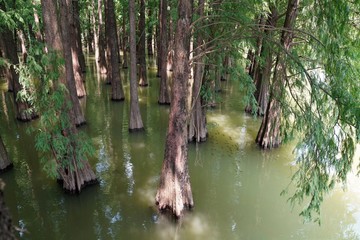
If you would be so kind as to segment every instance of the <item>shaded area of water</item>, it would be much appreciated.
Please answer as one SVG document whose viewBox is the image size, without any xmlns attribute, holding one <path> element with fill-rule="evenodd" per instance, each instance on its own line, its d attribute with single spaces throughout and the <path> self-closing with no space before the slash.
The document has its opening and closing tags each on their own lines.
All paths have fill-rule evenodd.
<svg viewBox="0 0 360 240">
<path fill-rule="evenodd" d="M 360 239 L 360 180 L 354 177 L 350 177 L 347 191 L 338 188 L 327 197 L 322 208 L 322 227 L 312 223 L 304 224 L 298 214 L 302 208 L 296 207 L 293 211 L 280 192 L 289 184 L 291 175 L 294 171 L 292 151 L 293 146 L 289 144 L 272 151 L 260 151 L 253 142 L 261 121 L 243 113 L 243 106 L 239 101 L 241 94 L 236 81 L 223 82 L 222 104 L 208 112 L 209 138 L 206 143 L 189 145 L 189 163 L 195 208 L 177 225 L 159 216 L 155 210 L 154 199 L 162 163 L 169 108 L 157 104 L 159 81 L 152 68 L 149 72 L 150 87 L 139 89 L 141 112 L 146 131 L 142 133 L 128 134 L 129 95 L 123 103 L 110 101 L 111 90 L 96 73 L 92 59 L 89 59 L 86 83 L 89 96 L 82 101 L 88 124 L 82 128 L 94 142 L 97 152 L 96 157 L 90 160 L 100 180 L 100 185 L 87 188 L 78 196 L 70 196 L 64 193 L 54 180 L 47 178 L 39 162 L 40 157 L 34 149 L 33 137 L 25 133 L 29 124 L 14 121 L 11 94 L 0 92 L 0 131 L 14 165 L 13 170 L 0 176 L 6 183 L 6 202 L 10 209 L 15 224 L 27 230 L 20 239 L 281 239 Z M 125 93 L 129 92 L 127 76 L 123 73 Z"/>
</svg>

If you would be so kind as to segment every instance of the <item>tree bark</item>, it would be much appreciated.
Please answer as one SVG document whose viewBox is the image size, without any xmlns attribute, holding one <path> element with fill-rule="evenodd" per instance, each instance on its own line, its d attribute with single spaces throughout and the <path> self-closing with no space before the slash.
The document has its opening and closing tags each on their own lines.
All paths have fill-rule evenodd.
<svg viewBox="0 0 360 240">
<path fill-rule="evenodd" d="M 156 203 L 161 211 L 168 210 L 178 218 L 182 215 L 184 208 L 190 208 L 194 206 L 191 188 L 187 160 L 188 156 L 187 133 L 186 127 L 189 114 L 188 109 L 189 85 L 190 69 L 189 62 L 190 40 L 190 31 L 192 3 L 190 0 L 179 0 L 178 13 L 179 17 L 177 25 L 175 41 L 174 72 L 174 78 L 172 92 L 172 103 L 170 109 L 169 123 L 166 140 L 165 153 L 161 174 L 160 181 L 156 196 Z"/>
<path fill-rule="evenodd" d="M 8 209 L 5 204 L 4 197 L 4 190 L 5 184 L 0 178 L 0 239 L 7 240 L 15 240 L 16 238 L 15 234 L 14 233 L 14 228 L 12 224 L 12 220 L 10 216 L 10 213 Z"/>
<path fill-rule="evenodd" d="M 2 139 L 0 135 L 0 172 L 3 172 L 11 168 L 12 168 L 13 165 L 9 158 L 5 147 Z"/>
<path fill-rule="evenodd" d="M 139 50 L 139 61 L 140 65 L 139 74 L 139 86 L 143 87 L 148 86 L 148 83 L 146 71 L 146 36 L 145 15 L 145 0 L 140 0 L 140 8 L 139 29 L 140 33 Z"/>
<path fill-rule="evenodd" d="M 69 33 L 71 50 L 72 57 L 73 71 L 76 87 L 76 93 L 79 98 L 86 96 L 86 92 L 84 83 L 84 79 L 83 72 L 85 72 L 85 60 L 82 49 L 80 30 L 79 15 L 79 11 L 77 1 L 69 0 L 67 3 L 69 7 L 68 10 L 69 29 Z"/>
<path fill-rule="evenodd" d="M 170 100 L 168 87 L 167 70 L 167 62 L 168 44 L 167 23 L 167 18 L 168 14 L 167 7 L 167 0 L 161 0 L 161 8 L 160 29 L 160 53 L 161 55 L 159 61 L 160 59 L 160 85 L 159 98 L 158 103 L 162 105 L 166 105 L 170 104 Z"/>
<path fill-rule="evenodd" d="M 136 131 L 143 130 L 144 128 L 140 112 L 139 104 L 138 100 L 137 83 L 137 77 L 136 72 L 137 68 L 136 63 L 136 44 L 135 13 L 135 0 L 129 0 L 129 11 L 130 33 L 130 114 L 129 127 L 129 131 Z"/>
<path fill-rule="evenodd" d="M 202 46 L 203 40 L 201 33 L 198 33 L 196 39 L 196 43 L 195 47 L 194 54 L 197 59 L 194 64 L 194 81 L 192 91 L 192 106 L 190 120 L 188 128 L 188 139 L 191 143 L 191 141 L 202 142 L 206 141 L 207 136 L 206 117 L 206 108 L 202 104 L 202 99 L 200 95 L 200 91 L 204 74 L 204 65 L 201 55 L 204 50 L 205 46 Z M 204 14 L 204 0 L 198 0 L 198 16 L 201 18 Z"/>
<path fill-rule="evenodd" d="M 108 68 L 107 75 L 107 83 L 111 83 L 112 91 L 111 99 L 114 101 L 123 101 L 125 98 L 123 90 L 122 82 L 120 76 L 120 71 L 119 56 L 117 38 L 117 29 L 115 20 L 115 16 L 114 1 L 112 0 L 105 0 L 105 26 L 107 46 L 107 70 Z"/>
<path fill-rule="evenodd" d="M 66 95 L 67 101 L 73 100 L 70 95 L 74 94 L 75 85 L 72 81 L 73 87 L 70 87 L 71 82 L 66 78 L 71 78 L 72 66 L 66 59 L 71 59 L 70 44 L 65 41 L 69 41 L 67 30 L 68 22 L 68 7 L 66 0 L 60 0 L 60 25 L 57 15 L 57 8 L 54 0 L 41 0 L 45 34 L 46 38 L 46 42 L 49 50 L 54 51 L 64 58 L 65 56 L 65 69 L 57 66 L 49 66 L 59 68 L 55 71 L 59 71 L 59 81 L 69 89 L 73 88 L 73 93 L 71 91 Z M 72 192 L 80 192 L 82 188 L 89 184 L 96 183 L 97 181 L 95 174 L 86 160 L 76 158 L 78 157 L 70 152 L 66 156 L 66 164 L 60 159 L 55 159 L 57 164 L 58 172 L 60 176 L 60 180 L 63 184 L 63 188 L 67 191 Z M 70 128 L 62 130 L 64 136 L 68 136 L 70 134 L 77 135 L 77 130 L 75 126 L 77 120 L 75 115 L 74 108 L 70 108 L 66 114 L 68 114 L 70 119 Z M 69 144 L 74 150 L 78 147 L 76 142 L 72 139 Z M 56 83 L 55 88 L 59 86 Z M 63 33 L 61 30 L 62 27 Z"/>
<path fill-rule="evenodd" d="M 265 149 L 268 148 L 278 147 L 281 143 L 281 133 L 280 129 L 281 123 L 281 104 L 280 100 L 282 99 L 284 92 L 283 88 L 285 80 L 286 73 L 286 69 L 285 62 L 286 54 L 290 49 L 293 36 L 293 29 L 297 15 L 298 10 L 299 0 L 289 0 L 284 25 L 284 29 L 282 32 L 280 43 L 283 47 L 285 51 L 280 51 L 277 56 L 273 78 L 272 88 L 270 93 L 268 106 L 257 136 L 256 141 L 259 146 Z"/>
</svg>

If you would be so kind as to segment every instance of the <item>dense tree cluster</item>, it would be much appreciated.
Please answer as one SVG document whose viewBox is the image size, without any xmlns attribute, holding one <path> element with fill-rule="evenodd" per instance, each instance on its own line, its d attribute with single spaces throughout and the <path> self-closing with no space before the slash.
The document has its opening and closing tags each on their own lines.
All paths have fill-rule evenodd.
<svg viewBox="0 0 360 240">
<path fill-rule="evenodd" d="M 355 149 L 360 139 L 360 86 L 359 1 L 331 0 L 254 0 L 235 1 L 179 0 L 120 1 L 114 0 L 44 0 L 40 1 L 18 0 L 7 1 L 0 0 L 0 77 L 8 82 L 8 91 L 13 92 L 17 119 L 27 122 L 39 116 L 36 129 L 31 132 L 36 135 L 36 148 L 45 155 L 42 161 L 48 174 L 62 181 L 64 189 L 71 192 L 80 192 L 87 184 L 96 183 L 97 179 L 87 159 L 94 151 L 93 146 L 77 128 L 86 122 L 78 100 L 87 94 L 84 83 L 86 72 L 84 53 L 95 55 L 97 71 L 106 76 L 106 82 L 111 85 L 111 100 L 124 101 L 125 97 L 120 69 L 129 67 L 130 97 L 129 131 L 144 130 L 137 94 L 138 87 L 148 87 L 146 54 L 156 56 L 160 81 L 158 104 L 170 104 L 170 113 L 163 165 L 156 200 L 160 210 L 168 210 L 178 217 L 182 216 L 183 208 L 194 206 L 187 163 L 187 146 L 190 141 L 201 142 L 207 140 L 206 109 L 217 105 L 217 92 L 221 91 L 220 82 L 231 79 L 240 81 L 247 112 L 263 117 L 255 142 L 263 149 L 279 147 L 282 143 L 295 138 L 299 142 L 296 148 L 298 170 L 293 177 L 295 191 L 290 200 L 295 203 L 310 199 L 306 208 L 301 214 L 306 218 L 313 218 L 313 212 L 320 213 L 320 206 L 325 194 L 331 190 L 336 182 L 344 182 L 353 162 Z M 0 170 L 11 165 L 0 137 Z"/>
</svg>

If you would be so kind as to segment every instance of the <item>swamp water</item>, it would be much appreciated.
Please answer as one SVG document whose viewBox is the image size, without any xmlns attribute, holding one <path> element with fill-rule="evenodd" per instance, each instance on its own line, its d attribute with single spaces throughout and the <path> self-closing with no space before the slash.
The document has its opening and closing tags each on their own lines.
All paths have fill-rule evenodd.
<svg viewBox="0 0 360 240">
<path fill-rule="evenodd" d="M 14 169 L 0 176 L 6 182 L 5 195 L 6 204 L 10 209 L 14 224 L 27 231 L 19 236 L 19 239 L 87 239 L 189 239 L 210 240 L 247 239 L 251 240 L 282 239 L 360 239 L 360 180 L 351 174 L 345 193 L 340 186 L 326 197 L 321 212 L 321 227 L 314 223 L 303 223 L 303 219 L 298 216 L 302 206 L 292 209 L 287 200 L 289 196 L 280 196 L 280 192 L 289 185 L 291 176 L 296 170 L 292 154 L 293 144 L 288 144 L 271 151 L 262 151 L 255 146 L 254 140 L 261 121 L 244 113 L 238 83 L 234 81 L 222 82 L 221 104 L 216 108 L 208 111 L 208 123 L 209 137 L 207 142 L 200 144 L 189 144 L 189 166 L 195 207 L 178 225 L 158 215 L 153 204 L 162 164 L 169 107 L 157 105 L 159 80 L 155 75 L 155 70 L 150 68 L 149 77 L 150 87 L 139 89 L 140 107 L 146 132 L 128 134 L 129 94 L 125 102 L 114 102 L 110 101 L 111 87 L 104 84 L 104 79 L 96 75 L 94 64 L 90 58 L 86 75 L 88 97 L 81 100 L 86 113 L 87 125 L 81 128 L 93 140 L 97 155 L 89 160 L 100 181 L 99 185 L 88 187 L 79 196 L 71 196 L 64 193 L 55 180 L 49 179 L 44 172 L 39 162 L 40 157 L 34 149 L 34 138 L 26 133 L 26 128 L 33 123 L 22 123 L 14 121 L 11 94 L 0 91 L 0 131 L 10 156 L 14 164 Z M 124 91 L 129 93 L 128 76 L 123 73 Z"/>
</svg>

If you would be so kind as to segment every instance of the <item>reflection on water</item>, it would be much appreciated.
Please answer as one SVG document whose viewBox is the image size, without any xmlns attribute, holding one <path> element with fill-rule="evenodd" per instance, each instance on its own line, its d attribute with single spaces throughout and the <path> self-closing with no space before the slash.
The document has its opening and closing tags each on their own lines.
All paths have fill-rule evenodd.
<svg viewBox="0 0 360 240">
<path fill-rule="evenodd" d="M 120 103 L 110 101 L 111 88 L 104 84 L 104 80 L 94 72 L 93 59 L 89 58 L 86 82 L 88 95 L 82 104 L 86 113 L 87 125 L 81 128 L 93 140 L 97 153 L 90 161 L 100 179 L 100 184 L 86 189 L 78 196 L 65 195 L 55 181 L 46 177 L 39 162 L 40 157 L 35 151 L 33 137 L 26 134 L 26 128 L 35 123 L 27 124 L 14 121 L 13 102 L 11 95 L 1 91 L 0 104 L 0 131 L 14 164 L 13 170 L 0 176 L 6 181 L 6 202 L 18 227 L 25 230 L 19 239 L 211 239 L 360 239 L 360 181 L 354 174 L 349 177 L 346 193 L 339 185 L 326 199 L 322 207 L 322 226 L 312 223 L 303 224 L 302 219 L 298 215 L 302 207 L 296 207 L 292 210 L 285 198 L 280 196 L 280 192 L 289 184 L 291 175 L 295 172 L 291 144 L 272 151 L 260 151 L 253 142 L 261 121 L 243 113 L 243 107 L 239 101 L 241 94 L 236 82 L 223 82 L 222 102 L 217 109 L 208 110 L 209 137 L 206 143 L 189 145 L 189 164 L 195 207 L 178 225 L 157 213 L 154 200 L 163 158 L 166 129 L 169 111 L 168 106 L 158 106 L 157 102 L 159 81 L 151 67 L 149 74 L 150 87 L 146 88 L 139 88 L 140 108 L 146 132 L 132 134 L 128 133 L 128 119 L 129 103 L 127 73 L 122 73 L 127 100 Z"/>
</svg>

